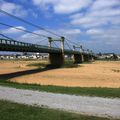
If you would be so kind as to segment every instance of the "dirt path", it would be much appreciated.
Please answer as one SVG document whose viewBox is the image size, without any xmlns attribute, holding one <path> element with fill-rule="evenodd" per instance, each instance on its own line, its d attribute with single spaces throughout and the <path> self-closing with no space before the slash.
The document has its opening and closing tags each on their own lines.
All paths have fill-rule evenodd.
<svg viewBox="0 0 120 120">
<path fill-rule="evenodd" d="M 77 113 L 90 115 L 104 117 L 120 118 L 120 99 L 112 99 L 96 97 L 91 97 L 79 96 L 62 94 L 58 94 L 43 92 L 28 90 L 24 90 L 12 88 L 4 87 L 0 86 L 0 99 L 13 101 L 14 102 L 31 105 L 43 106 L 42 105 L 50 108 L 59 109 L 67 111 L 77 112 Z"/>
</svg>

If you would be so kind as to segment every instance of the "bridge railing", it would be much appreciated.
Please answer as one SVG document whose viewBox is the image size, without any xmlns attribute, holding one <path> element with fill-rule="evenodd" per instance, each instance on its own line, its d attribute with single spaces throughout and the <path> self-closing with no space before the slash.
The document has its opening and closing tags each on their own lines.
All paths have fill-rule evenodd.
<svg viewBox="0 0 120 120">
<path fill-rule="evenodd" d="M 48 50 L 59 52 L 61 52 L 61 49 L 60 48 L 50 47 L 42 45 L 40 45 L 29 43 L 22 42 L 13 40 L 6 39 L 0 38 L 0 45 L 6 45 L 19 46 L 29 48 L 42 49 L 46 50 L 50 51 Z M 76 51 L 67 49 L 64 49 L 64 53 L 67 54 L 80 54 L 80 51 Z"/>
<path fill-rule="evenodd" d="M 47 46 L 34 44 L 30 43 L 26 43 L 12 40 L 4 39 L 0 39 L 0 44 L 1 44 L 5 45 L 3 44 L 8 45 L 19 46 L 28 47 L 41 48 L 47 49 L 51 49 L 58 50 L 58 51 L 62 49 L 58 48 L 51 47 L 51 48 Z"/>
</svg>

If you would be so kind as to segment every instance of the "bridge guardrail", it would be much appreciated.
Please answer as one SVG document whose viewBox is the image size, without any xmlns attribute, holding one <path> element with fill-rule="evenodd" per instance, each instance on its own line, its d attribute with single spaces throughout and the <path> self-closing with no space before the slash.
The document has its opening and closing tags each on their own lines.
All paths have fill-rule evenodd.
<svg viewBox="0 0 120 120">
<path fill-rule="evenodd" d="M 47 46 L 34 44 L 30 43 L 21 42 L 20 40 L 20 42 L 18 41 L 6 39 L 0 38 L 0 44 L 3 45 L 10 45 L 15 46 L 28 47 L 29 49 L 29 47 L 33 48 L 37 49 L 35 48 L 41 49 L 45 49 L 49 51 L 51 50 L 52 51 L 61 52 L 61 49 L 59 48 L 51 47 L 51 48 Z M 75 51 L 67 49 L 65 49 L 64 52 L 66 54 L 80 54 L 80 52 L 79 51 Z"/>
</svg>

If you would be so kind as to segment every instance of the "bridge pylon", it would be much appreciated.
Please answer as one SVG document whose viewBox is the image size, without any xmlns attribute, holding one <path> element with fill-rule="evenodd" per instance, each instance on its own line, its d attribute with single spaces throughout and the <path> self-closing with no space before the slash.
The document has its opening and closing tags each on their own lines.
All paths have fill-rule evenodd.
<svg viewBox="0 0 120 120">
<path fill-rule="evenodd" d="M 84 55 L 84 61 L 87 62 L 92 62 L 93 60 L 93 58 L 92 51 L 91 51 L 88 49 L 87 49 Z"/>
<path fill-rule="evenodd" d="M 92 50 L 89 51 L 90 57 L 90 61 L 94 61 L 95 59 L 94 55 Z"/>
<path fill-rule="evenodd" d="M 54 39 L 50 37 L 48 37 L 48 44 L 51 49 L 52 46 L 52 42 L 59 41 L 57 42 L 61 42 L 61 52 L 59 53 L 49 53 L 49 62 L 52 66 L 61 67 L 64 63 L 64 43 L 65 39 L 66 38 L 62 37 L 59 39 Z"/>
<path fill-rule="evenodd" d="M 79 48 L 80 50 L 80 54 L 74 54 L 73 59 L 74 59 L 74 63 L 83 63 L 84 61 L 83 53 L 83 49 L 81 45 L 79 46 L 73 46 L 74 52 L 76 48 Z"/>
</svg>

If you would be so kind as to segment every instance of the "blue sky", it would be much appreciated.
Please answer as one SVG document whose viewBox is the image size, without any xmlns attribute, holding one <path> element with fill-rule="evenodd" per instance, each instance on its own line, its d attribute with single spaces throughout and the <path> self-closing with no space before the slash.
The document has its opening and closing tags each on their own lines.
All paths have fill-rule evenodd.
<svg viewBox="0 0 120 120">
<path fill-rule="evenodd" d="M 54 32 L 60 35 L 64 35 L 72 41 L 78 43 L 78 45 L 81 44 L 86 48 L 92 49 L 95 52 L 111 52 L 120 53 L 120 0 L 0 0 L 0 9 L 15 15 L 31 22 L 35 24 L 37 24 L 46 28 L 49 30 Z M 36 43 L 43 44 L 43 45 L 47 44 L 47 39 L 19 31 L 12 28 L 8 28 L 0 25 L 0 31 L 6 35 L 7 35 L 18 40 L 27 42 Z M 55 36 L 27 25 L 21 22 L 2 14 L 0 14 L 0 22 L 2 22 L 16 26 L 16 27 L 42 34 L 53 37 L 55 37 Z M 41 43 L 39 42 L 42 40 L 44 41 Z"/>
</svg>

